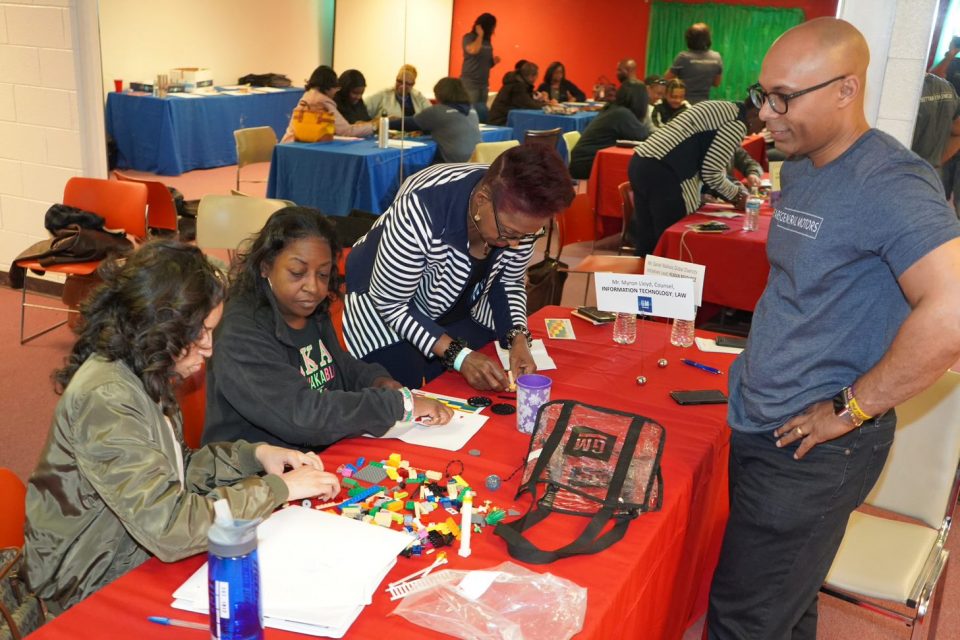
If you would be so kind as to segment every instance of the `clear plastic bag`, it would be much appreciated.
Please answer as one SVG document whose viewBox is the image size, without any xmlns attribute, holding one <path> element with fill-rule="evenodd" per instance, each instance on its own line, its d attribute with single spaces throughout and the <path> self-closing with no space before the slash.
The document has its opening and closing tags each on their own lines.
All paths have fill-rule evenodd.
<svg viewBox="0 0 960 640">
<path fill-rule="evenodd" d="M 567 580 L 548 573 L 536 573 L 509 561 L 484 571 L 496 574 L 489 586 L 479 595 L 469 593 L 459 588 L 464 578 L 475 572 L 447 570 L 440 572 L 450 578 L 438 586 L 407 596 L 392 613 L 401 616 L 414 623 L 464 640 L 568 640 L 582 629 L 587 603 L 587 589 Z"/>
</svg>

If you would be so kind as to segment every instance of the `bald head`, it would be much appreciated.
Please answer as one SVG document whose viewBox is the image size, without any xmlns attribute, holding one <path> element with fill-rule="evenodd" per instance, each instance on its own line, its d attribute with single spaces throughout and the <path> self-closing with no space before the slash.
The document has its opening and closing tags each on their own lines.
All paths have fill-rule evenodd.
<svg viewBox="0 0 960 640">
<path fill-rule="evenodd" d="M 808 73 L 820 76 L 854 75 L 865 81 L 867 68 L 869 64 L 869 48 L 863 35 L 852 25 L 846 21 L 834 18 L 818 18 L 799 25 L 789 30 L 774 42 L 767 54 L 764 64 L 770 58 L 779 63 L 789 59 L 789 63 L 798 73 Z"/>
<path fill-rule="evenodd" d="M 621 83 L 636 80 L 637 64 L 634 59 L 623 59 L 618 63 L 617 70 L 617 78 Z"/>
<path fill-rule="evenodd" d="M 869 63 L 869 49 L 863 35 L 848 22 L 833 18 L 819 18 L 790 29 L 773 43 L 763 61 L 759 83 L 769 95 L 760 113 L 778 148 L 790 155 L 807 155 L 818 166 L 836 158 L 869 128 L 863 110 L 867 67 Z"/>
</svg>

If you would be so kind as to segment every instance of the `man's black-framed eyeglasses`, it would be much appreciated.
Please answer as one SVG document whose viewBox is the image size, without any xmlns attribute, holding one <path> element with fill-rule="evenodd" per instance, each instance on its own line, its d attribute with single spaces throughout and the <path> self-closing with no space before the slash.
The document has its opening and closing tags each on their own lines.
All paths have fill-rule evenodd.
<svg viewBox="0 0 960 640">
<path fill-rule="evenodd" d="M 500 221 L 498 213 L 492 197 L 488 197 L 488 201 L 493 214 L 494 221 L 497 228 L 498 234 L 496 241 L 508 242 L 521 242 L 535 240 L 543 236 L 546 233 L 541 229 L 534 233 L 515 235 L 507 235 Z"/>
<path fill-rule="evenodd" d="M 825 87 L 838 80 L 842 80 L 847 75 L 841 75 L 811 87 L 788 94 L 784 94 L 779 92 L 766 92 L 759 83 L 752 85 L 748 90 L 748 94 L 752 102 L 758 109 L 762 108 L 764 102 L 769 103 L 771 109 L 776 113 L 782 115 L 788 113 L 788 104 L 790 100 Z"/>
</svg>

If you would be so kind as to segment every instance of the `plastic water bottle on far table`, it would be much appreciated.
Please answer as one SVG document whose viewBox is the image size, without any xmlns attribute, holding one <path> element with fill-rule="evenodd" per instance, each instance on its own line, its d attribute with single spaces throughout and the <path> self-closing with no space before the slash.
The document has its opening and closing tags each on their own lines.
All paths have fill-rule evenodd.
<svg viewBox="0 0 960 640">
<path fill-rule="evenodd" d="M 378 127 L 378 148 L 387 148 L 389 137 L 389 120 L 386 112 L 384 109 L 380 115 Z"/>
<path fill-rule="evenodd" d="M 636 338 L 636 315 L 631 313 L 617 313 L 613 328 L 613 341 L 619 344 L 631 344 L 635 342 Z"/>
<path fill-rule="evenodd" d="M 694 343 L 695 328 L 693 320 L 683 320 L 678 318 L 673 320 L 670 337 L 670 343 L 675 346 L 680 347 L 691 347 Z"/>
<path fill-rule="evenodd" d="M 759 211 L 762 203 L 762 199 L 759 195 L 757 190 L 754 186 L 746 202 L 745 209 L 745 215 L 743 231 L 756 231 L 759 226 Z"/>
</svg>

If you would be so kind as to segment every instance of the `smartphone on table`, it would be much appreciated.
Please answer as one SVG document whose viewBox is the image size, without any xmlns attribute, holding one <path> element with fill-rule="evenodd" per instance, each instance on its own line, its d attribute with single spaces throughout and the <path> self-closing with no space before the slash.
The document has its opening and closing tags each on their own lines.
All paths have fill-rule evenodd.
<svg viewBox="0 0 960 640">
<path fill-rule="evenodd" d="M 675 402 L 681 405 L 726 404 L 728 399 L 723 392 L 719 390 L 677 390 L 669 392 L 671 397 Z"/>
</svg>

